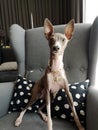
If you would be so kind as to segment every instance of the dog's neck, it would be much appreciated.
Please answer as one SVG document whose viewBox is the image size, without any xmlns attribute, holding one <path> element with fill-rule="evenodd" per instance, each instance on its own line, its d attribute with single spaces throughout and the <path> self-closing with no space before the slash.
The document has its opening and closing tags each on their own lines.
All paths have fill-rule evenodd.
<svg viewBox="0 0 98 130">
<path fill-rule="evenodd" d="M 54 54 L 50 55 L 49 65 L 48 63 L 48 65 L 51 70 L 51 72 L 56 72 L 60 71 L 63 67 L 63 56 L 61 55 L 56 54 L 55 56 L 55 54 L 53 55 Z"/>
</svg>

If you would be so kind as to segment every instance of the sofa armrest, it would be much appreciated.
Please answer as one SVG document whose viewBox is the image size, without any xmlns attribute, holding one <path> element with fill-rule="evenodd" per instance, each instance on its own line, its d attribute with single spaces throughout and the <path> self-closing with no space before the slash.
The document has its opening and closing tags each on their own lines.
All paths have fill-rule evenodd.
<svg viewBox="0 0 98 130">
<path fill-rule="evenodd" d="M 86 116 L 87 122 L 87 130 L 98 130 L 98 86 L 97 88 L 93 86 L 94 87 L 90 86 L 88 91 L 87 102 L 87 108 L 86 113 L 87 111 L 87 118 Z"/>
<path fill-rule="evenodd" d="M 13 93 L 14 83 L 12 82 L 8 82 L 4 83 L 0 83 L 0 117 L 4 116 L 7 112 L 8 110 L 10 101 Z"/>
<path fill-rule="evenodd" d="M 10 36 L 9 34 L 10 40 L 11 46 L 12 46 L 15 53 L 16 58 L 18 63 L 18 70 L 19 74 L 20 74 L 24 76 L 25 72 L 25 30 L 23 28 L 16 24 L 13 24 L 10 28 Z"/>
</svg>

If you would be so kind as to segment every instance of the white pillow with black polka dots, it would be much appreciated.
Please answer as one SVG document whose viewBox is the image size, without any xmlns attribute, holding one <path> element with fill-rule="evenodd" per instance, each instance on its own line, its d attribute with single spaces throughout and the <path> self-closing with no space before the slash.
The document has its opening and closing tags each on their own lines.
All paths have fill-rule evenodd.
<svg viewBox="0 0 98 130">
<path fill-rule="evenodd" d="M 30 100 L 31 96 L 31 91 L 34 85 L 34 82 L 30 81 L 27 82 L 25 78 L 24 78 L 20 75 L 19 75 L 16 82 L 15 87 L 11 101 L 9 107 L 8 113 L 19 111 L 20 111 L 27 105 Z M 78 115 L 81 122 L 85 124 L 86 108 L 86 103 L 85 105 L 86 99 L 87 89 L 89 84 L 89 80 L 84 81 L 79 83 L 70 84 L 69 87 L 73 97 L 74 105 L 76 109 Z M 57 94 L 51 105 L 51 113 L 53 117 L 60 118 L 68 120 L 73 121 L 73 114 L 68 103 L 65 92 L 62 88 Z M 29 106 L 28 111 L 37 112 L 38 108 L 41 107 L 44 102 L 43 99 L 39 99 L 37 102 L 30 107 Z M 44 108 L 43 112 L 45 110 Z"/>
</svg>

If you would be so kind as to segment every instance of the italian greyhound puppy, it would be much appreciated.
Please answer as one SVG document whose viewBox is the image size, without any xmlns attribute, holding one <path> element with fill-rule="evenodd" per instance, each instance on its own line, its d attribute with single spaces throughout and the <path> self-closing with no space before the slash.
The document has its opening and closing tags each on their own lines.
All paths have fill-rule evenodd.
<svg viewBox="0 0 98 130">
<path fill-rule="evenodd" d="M 52 130 L 52 126 L 51 111 L 51 99 L 54 98 L 57 93 L 60 89 L 64 89 L 67 95 L 67 98 L 70 106 L 73 113 L 74 119 L 79 130 L 84 130 L 84 129 L 80 122 L 78 117 L 73 103 L 73 99 L 71 94 L 69 90 L 67 78 L 65 73 L 63 63 L 63 59 L 64 51 L 66 47 L 68 42 L 69 42 L 72 37 L 74 30 L 74 20 L 72 20 L 66 25 L 64 30 L 64 34 L 58 33 L 54 33 L 54 30 L 52 25 L 50 21 L 46 18 L 44 22 L 44 30 L 45 36 L 49 43 L 50 51 L 50 58 L 49 63 L 47 67 L 44 75 L 35 85 L 32 90 L 32 96 L 30 101 L 27 106 L 23 109 L 19 116 L 16 120 L 15 122 L 15 126 L 19 126 L 22 122 L 23 117 L 28 108 L 29 107 L 36 102 L 37 99 L 41 98 L 45 99 L 46 105 L 45 103 L 47 110 L 47 115 L 44 114 L 41 110 L 43 107 L 38 110 L 38 112 L 42 117 L 43 120 L 48 122 L 48 130 Z"/>
</svg>

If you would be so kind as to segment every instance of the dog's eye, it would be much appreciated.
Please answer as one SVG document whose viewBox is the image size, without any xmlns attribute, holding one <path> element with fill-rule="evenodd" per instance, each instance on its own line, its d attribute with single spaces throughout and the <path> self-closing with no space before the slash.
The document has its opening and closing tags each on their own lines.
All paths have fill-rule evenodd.
<svg viewBox="0 0 98 130">
<path fill-rule="evenodd" d="M 63 37 L 62 42 L 65 42 L 66 39 L 64 38 Z"/>
</svg>

